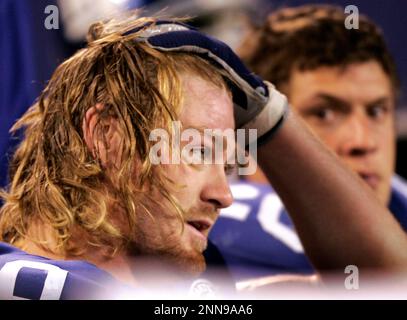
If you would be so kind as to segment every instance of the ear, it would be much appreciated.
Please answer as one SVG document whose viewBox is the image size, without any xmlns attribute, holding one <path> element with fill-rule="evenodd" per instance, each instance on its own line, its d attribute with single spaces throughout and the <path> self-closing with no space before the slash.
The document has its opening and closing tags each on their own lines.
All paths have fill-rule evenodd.
<svg viewBox="0 0 407 320">
<path fill-rule="evenodd" d="M 120 133 L 119 127 L 117 119 L 112 116 L 100 116 L 106 107 L 102 104 L 96 104 L 96 105 L 88 109 L 83 120 L 82 128 L 84 140 L 86 145 L 91 152 L 94 158 L 99 158 L 103 166 L 107 168 L 112 167 L 118 168 L 120 166 L 122 151 L 123 137 Z"/>
</svg>

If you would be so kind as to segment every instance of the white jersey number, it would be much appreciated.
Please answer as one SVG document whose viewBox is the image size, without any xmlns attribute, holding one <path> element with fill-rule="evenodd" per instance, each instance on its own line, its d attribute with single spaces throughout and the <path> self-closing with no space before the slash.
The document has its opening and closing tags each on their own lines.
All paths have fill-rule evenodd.
<svg viewBox="0 0 407 320">
<path fill-rule="evenodd" d="M 19 271 L 23 268 L 32 268 L 47 271 L 47 276 L 45 280 L 40 298 L 42 300 L 59 300 L 64 287 L 65 281 L 68 274 L 68 271 L 62 269 L 56 266 L 44 263 L 24 260 L 16 260 L 4 264 L 0 271 L 0 299 L 19 299 L 21 300 L 26 298 L 14 296 L 14 289 Z"/>
<path fill-rule="evenodd" d="M 304 251 L 298 236 L 295 231 L 280 221 L 280 216 L 283 211 L 283 205 L 277 194 L 273 193 L 270 193 L 262 198 L 257 214 L 257 218 L 263 230 L 283 243 L 292 250 L 297 253 L 303 253 Z M 254 200 L 260 196 L 260 191 L 253 186 L 243 184 L 231 185 L 231 190 L 235 200 L 231 206 L 222 210 L 220 215 L 223 217 L 244 221 L 248 218 L 251 208 L 249 205 L 238 201 L 241 200 Z"/>
</svg>

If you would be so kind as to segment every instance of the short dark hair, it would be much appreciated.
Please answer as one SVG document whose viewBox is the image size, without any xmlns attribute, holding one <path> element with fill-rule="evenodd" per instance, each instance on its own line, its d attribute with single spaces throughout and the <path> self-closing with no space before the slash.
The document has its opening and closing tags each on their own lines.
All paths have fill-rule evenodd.
<svg viewBox="0 0 407 320">
<path fill-rule="evenodd" d="M 307 5 L 298 7 L 280 9 L 269 15 L 266 21 L 262 26 L 256 27 L 243 42 L 238 51 L 244 62 L 257 74 L 279 87 L 290 80 L 291 72 L 296 69 L 303 71 L 314 70 L 323 66 L 334 67 L 338 66 L 345 67 L 353 63 L 359 63 L 371 60 L 377 61 L 391 80 L 395 94 L 399 88 L 399 80 L 394 61 L 387 47 L 381 31 L 374 23 L 364 16 L 359 16 L 359 29 L 346 29 L 345 24 L 346 16 L 342 7 L 328 5 Z"/>
</svg>

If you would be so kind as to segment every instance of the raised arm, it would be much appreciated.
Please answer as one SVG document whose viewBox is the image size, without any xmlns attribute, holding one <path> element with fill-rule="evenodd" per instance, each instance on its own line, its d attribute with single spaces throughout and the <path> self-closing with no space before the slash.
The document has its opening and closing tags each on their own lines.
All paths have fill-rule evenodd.
<svg viewBox="0 0 407 320">
<path fill-rule="evenodd" d="M 352 172 L 343 166 L 339 159 L 322 144 L 306 127 L 298 116 L 291 112 L 275 136 L 258 149 L 258 162 L 283 201 L 291 216 L 308 256 L 318 270 L 335 269 L 343 270 L 345 266 L 352 264 L 362 267 L 385 270 L 407 270 L 407 237 L 399 225 L 387 209 L 377 199 L 373 192 Z"/>
</svg>

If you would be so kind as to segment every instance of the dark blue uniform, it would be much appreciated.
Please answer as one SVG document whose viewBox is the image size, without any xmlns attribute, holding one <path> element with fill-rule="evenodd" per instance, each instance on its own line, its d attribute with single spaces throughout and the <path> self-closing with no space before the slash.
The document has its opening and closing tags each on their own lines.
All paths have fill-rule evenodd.
<svg viewBox="0 0 407 320">
<path fill-rule="evenodd" d="M 235 201 L 232 206 L 223 210 L 209 237 L 219 250 L 224 258 L 234 278 L 240 280 L 263 276 L 290 273 L 310 274 L 314 273 L 314 269 L 305 255 L 303 248 L 290 218 L 278 196 L 270 186 L 243 182 L 231 186 Z M 392 181 L 392 192 L 389 208 L 404 229 L 407 230 L 407 184 L 399 177 L 395 176 Z"/>
<path fill-rule="evenodd" d="M 0 300 L 7 299 L 49 299 L 53 300 L 64 299 L 90 299 L 113 298 L 112 294 L 114 290 L 116 292 L 130 289 L 116 280 L 108 273 L 85 261 L 62 261 L 52 260 L 42 257 L 28 254 L 10 245 L 0 242 Z"/>
<path fill-rule="evenodd" d="M 47 259 L 43 257 L 29 254 L 10 245 L 0 242 L 0 300 L 17 299 L 45 300 L 90 299 L 154 299 L 161 298 L 170 299 L 190 297 L 195 298 L 208 298 L 231 297 L 234 293 L 234 284 L 215 248 L 210 244 L 209 248 L 210 256 L 216 262 L 214 266 L 209 266 L 207 271 L 199 277 L 181 279 L 177 282 L 167 282 L 157 274 L 156 282 L 135 288 L 116 280 L 112 275 L 85 261 L 74 260 L 68 261 Z"/>
</svg>

